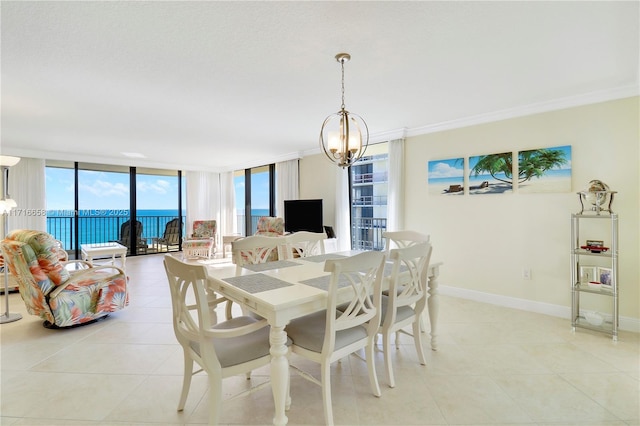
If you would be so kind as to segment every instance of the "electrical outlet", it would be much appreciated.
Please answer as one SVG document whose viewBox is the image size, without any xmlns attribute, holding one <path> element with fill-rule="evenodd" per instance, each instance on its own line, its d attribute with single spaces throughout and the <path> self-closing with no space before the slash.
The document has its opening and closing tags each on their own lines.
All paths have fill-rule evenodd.
<svg viewBox="0 0 640 426">
<path fill-rule="evenodd" d="M 522 278 L 525 280 L 531 280 L 531 269 L 527 268 L 524 268 L 522 272 Z"/>
</svg>

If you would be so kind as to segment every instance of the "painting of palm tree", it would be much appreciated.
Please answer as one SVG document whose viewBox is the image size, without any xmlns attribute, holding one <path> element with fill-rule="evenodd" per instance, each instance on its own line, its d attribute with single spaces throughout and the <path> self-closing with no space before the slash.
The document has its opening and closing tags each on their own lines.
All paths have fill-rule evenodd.
<svg viewBox="0 0 640 426">
<path fill-rule="evenodd" d="M 518 180 L 520 193 L 564 192 L 571 192 L 571 146 L 560 146 L 558 147 L 521 151 L 518 154 Z"/>
<path fill-rule="evenodd" d="M 469 157 L 469 194 L 473 195 L 482 194 L 498 194 L 512 192 L 513 180 L 513 156 L 512 151 L 494 154 Z"/>
</svg>

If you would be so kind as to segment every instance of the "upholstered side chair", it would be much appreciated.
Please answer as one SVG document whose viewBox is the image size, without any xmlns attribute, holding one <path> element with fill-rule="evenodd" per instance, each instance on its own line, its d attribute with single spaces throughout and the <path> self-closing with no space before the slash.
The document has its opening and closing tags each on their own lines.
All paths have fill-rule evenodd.
<svg viewBox="0 0 640 426">
<path fill-rule="evenodd" d="M 190 237 L 186 238 L 183 242 L 182 248 L 186 257 L 201 257 L 209 259 L 215 254 L 217 246 L 216 242 L 217 224 L 216 220 L 197 220 L 193 222 L 193 232 Z"/>
</svg>

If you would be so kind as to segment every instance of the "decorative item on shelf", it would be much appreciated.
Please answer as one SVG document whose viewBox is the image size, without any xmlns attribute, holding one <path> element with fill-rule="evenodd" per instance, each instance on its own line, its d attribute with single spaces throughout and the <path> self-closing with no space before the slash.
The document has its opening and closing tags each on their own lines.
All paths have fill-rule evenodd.
<svg viewBox="0 0 640 426">
<path fill-rule="evenodd" d="M 594 326 L 600 326 L 604 323 L 604 319 L 603 315 L 598 312 L 585 312 L 584 316 L 587 322 L 590 324 Z"/>
<path fill-rule="evenodd" d="M 12 199 L 8 193 L 8 186 L 9 168 L 15 165 L 20 161 L 20 157 L 16 157 L 0 155 L 0 166 L 2 173 L 2 199 L 0 199 L 0 213 L 2 214 L 3 224 L 2 240 L 8 235 L 8 220 L 10 211 L 17 206 L 16 202 Z M 3 264 L 4 281 L 5 313 L 0 316 L 0 324 L 3 324 L 16 321 L 21 319 L 22 315 L 18 313 L 9 313 L 9 275 L 7 265 Z"/>
<path fill-rule="evenodd" d="M 329 160 L 343 168 L 348 168 L 359 160 L 365 152 L 368 145 L 369 133 L 367 125 L 363 118 L 356 114 L 350 113 L 345 109 L 344 92 L 344 64 L 351 59 L 349 53 L 340 53 L 335 56 L 337 61 L 341 64 L 342 74 L 342 102 L 340 111 L 336 113 L 329 115 L 324 121 L 321 128 L 319 141 L 321 148 Z"/>
<path fill-rule="evenodd" d="M 588 287 L 596 290 L 601 289 L 601 283 L 596 281 L 591 281 L 589 282 L 588 283 Z"/>
<path fill-rule="evenodd" d="M 612 276 L 613 272 L 612 268 L 604 267 L 598 267 L 597 272 L 598 280 L 600 284 L 601 284 L 603 288 L 611 289 L 612 287 Z"/>
<path fill-rule="evenodd" d="M 591 252 L 592 253 L 598 253 L 605 252 L 609 250 L 609 248 L 604 246 L 604 242 L 600 240 L 587 240 L 585 245 L 580 246 L 580 248 Z"/>
<path fill-rule="evenodd" d="M 599 215 L 602 212 L 614 213 L 612 212 L 611 207 L 613 201 L 614 195 L 618 191 L 611 191 L 608 185 L 599 180 L 591 180 L 585 190 L 578 192 L 581 205 L 581 211 L 577 214 L 583 214 L 585 210 L 594 212 Z"/>
</svg>

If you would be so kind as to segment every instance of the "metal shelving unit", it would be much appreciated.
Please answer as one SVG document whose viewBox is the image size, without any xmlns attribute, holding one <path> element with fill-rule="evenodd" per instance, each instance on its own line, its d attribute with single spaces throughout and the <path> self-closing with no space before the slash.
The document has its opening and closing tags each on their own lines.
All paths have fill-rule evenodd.
<svg viewBox="0 0 640 426">
<path fill-rule="evenodd" d="M 618 277 L 618 214 L 597 210 L 596 214 L 586 214 L 582 212 L 577 214 L 572 214 L 571 239 L 572 248 L 571 253 L 571 278 L 572 300 L 572 328 L 575 332 L 576 327 L 588 329 L 612 335 L 614 341 L 617 340 L 619 322 L 618 305 L 619 296 Z M 610 246 L 607 251 L 595 252 L 581 248 L 580 239 L 580 221 L 602 221 L 602 226 L 610 225 Z M 594 325 L 590 323 L 580 314 L 580 298 L 583 293 L 590 293 L 611 299 L 611 311 L 612 317 L 611 321 L 605 321 L 600 325 Z M 583 258 L 598 259 L 606 259 L 596 261 L 611 269 L 611 289 L 593 288 L 581 282 L 581 266 Z"/>
</svg>

